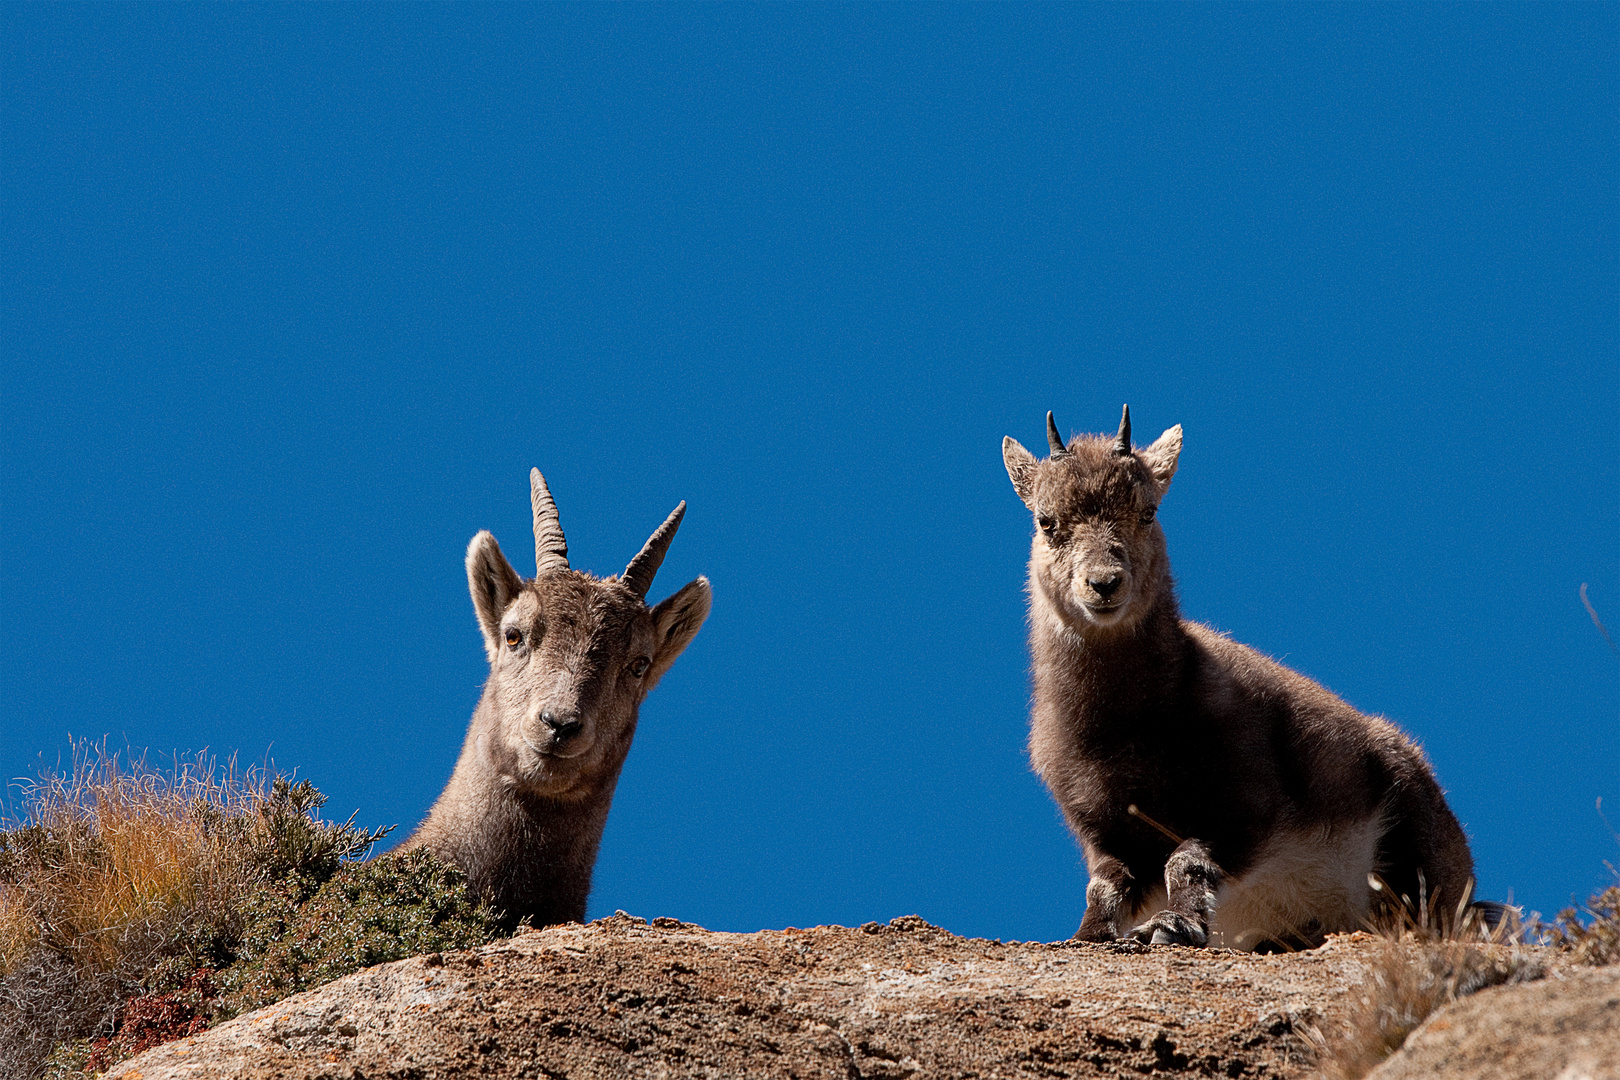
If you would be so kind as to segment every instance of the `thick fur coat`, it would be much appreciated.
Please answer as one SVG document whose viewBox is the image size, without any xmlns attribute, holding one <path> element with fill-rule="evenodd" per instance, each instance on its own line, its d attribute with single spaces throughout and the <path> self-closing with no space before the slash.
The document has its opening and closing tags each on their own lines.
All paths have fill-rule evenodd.
<svg viewBox="0 0 1620 1080">
<path fill-rule="evenodd" d="M 1015 489 L 1035 518 L 1028 584 L 1034 689 L 1029 755 L 1082 847 L 1090 874 L 1086 911 L 1076 936 L 1255 949 L 1315 944 L 1327 933 L 1361 928 L 1380 905 L 1405 903 L 1414 916 L 1443 924 L 1470 900 L 1473 865 L 1465 837 L 1420 749 L 1392 723 L 1359 712 L 1315 682 L 1198 623 L 1181 619 L 1157 508 L 1175 474 L 1183 435 L 1178 425 L 1143 450 L 1131 446 L 1128 409 L 1117 436 L 1062 440 L 1048 415 L 1049 458 L 1040 461 L 1009 437 L 1002 454 Z"/>
</svg>

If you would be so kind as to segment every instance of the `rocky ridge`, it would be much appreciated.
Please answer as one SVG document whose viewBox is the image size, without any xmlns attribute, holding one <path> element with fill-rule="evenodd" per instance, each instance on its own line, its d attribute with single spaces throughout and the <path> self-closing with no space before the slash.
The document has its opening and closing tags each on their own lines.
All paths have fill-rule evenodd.
<svg viewBox="0 0 1620 1080">
<path fill-rule="evenodd" d="M 622 914 L 596 923 L 547 928 L 466 952 L 423 956 L 372 968 L 131 1059 L 108 1074 L 110 1080 L 230 1077 L 338 1080 L 342 1078 L 565 1077 L 821 1078 L 1186 1076 L 1283 1077 L 1306 1075 L 1311 1061 L 1303 1033 L 1335 1022 L 1382 942 L 1364 933 L 1337 937 L 1316 951 L 1268 956 L 1134 944 L 1024 943 L 958 938 L 913 916 L 857 928 L 827 927 L 721 934 L 665 918 L 646 922 Z"/>
</svg>

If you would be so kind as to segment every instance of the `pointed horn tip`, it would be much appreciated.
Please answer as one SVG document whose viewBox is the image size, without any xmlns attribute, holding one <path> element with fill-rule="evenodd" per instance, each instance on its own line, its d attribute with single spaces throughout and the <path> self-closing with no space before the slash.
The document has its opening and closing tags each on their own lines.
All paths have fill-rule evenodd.
<svg viewBox="0 0 1620 1080">
<path fill-rule="evenodd" d="M 1115 452 L 1121 456 L 1128 456 L 1132 453 L 1131 432 L 1131 425 L 1128 402 L 1122 407 L 1122 417 L 1118 433 L 1115 442 Z"/>
<path fill-rule="evenodd" d="M 1049 446 L 1053 456 L 1067 453 L 1067 446 L 1060 433 L 1056 424 L 1053 411 L 1049 410 L 1047 414 L 1047 435 Z"/>
<path fill-rule="evenodd" d="M 638 596 L 645 597 L 672 541 L 686 510 L 687 504 L 683 499 L 652 535 L 639 553 L 633 558 L 620 578 L 621 582 L 630 587 Z"/>
</svg>

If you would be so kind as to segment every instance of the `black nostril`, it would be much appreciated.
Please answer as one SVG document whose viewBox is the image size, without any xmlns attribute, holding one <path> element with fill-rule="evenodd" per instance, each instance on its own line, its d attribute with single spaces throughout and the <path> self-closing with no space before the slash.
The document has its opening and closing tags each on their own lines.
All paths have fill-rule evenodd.
<svg viewBox="0 0 1620 1080">
<path fill-rule="evenodd" d="M 566 740 L 579 732 L 582 727 L 581 721 L 577 720 L 560 721 L 554 714 L 548 711 L 543 711 L 540 715 L 540 719 L 550 730 L 554 739 L 558 741 Z"/>
<path fill-rule="evenodd" d="M 1087 578 L 1087 584 L 1100 596 L 1106 599 L 1117 591 L 1123 580 L 1120 575 L 1114 574 L 1105 578 L 1097 579 Z"/>
</svg>

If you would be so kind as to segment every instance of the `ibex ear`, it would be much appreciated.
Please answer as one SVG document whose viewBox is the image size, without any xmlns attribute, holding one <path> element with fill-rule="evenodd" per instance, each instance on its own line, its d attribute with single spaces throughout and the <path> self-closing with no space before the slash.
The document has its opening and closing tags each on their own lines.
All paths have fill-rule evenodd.
<svg viewBox="0 0 1620 1080">
<path fill-rule="evenodd" d="M 699 577 L 651 609 L 656 642 L 651 667 L 645 678 L 645 688 L 650 689 L 669 668 L 696 635 L 710 612 L 712 595 L 710 584 L 706 577 Z"/>
<path fill-rule="evenodd" d="M 1183 431 L 1179 424 L 1165 431 L 1150 447 L 1139 452 L 1139 456 L 1149 468 L 1161 497 L 1166 492 L 1175 473 L 1182 446 Z"/>
<path fill-rule="evenodd" d="M 522 581 L 501 552 L 492 534 L 481 530 L 470 542 L 466 556 L 466 567 L 470 592 L 491 664 L 499 653 L 499 623 L 503 613 L 522 588 Z"/>
<path fill-rule="evenodd" d="M 1027 507 L 1033 508 L 1031 503 L 1037 460 L 1028 450 L 1008 435 L 1003 442 L 1003 457 L 1005 466 L 1016 492 Z"/>
</svg>

